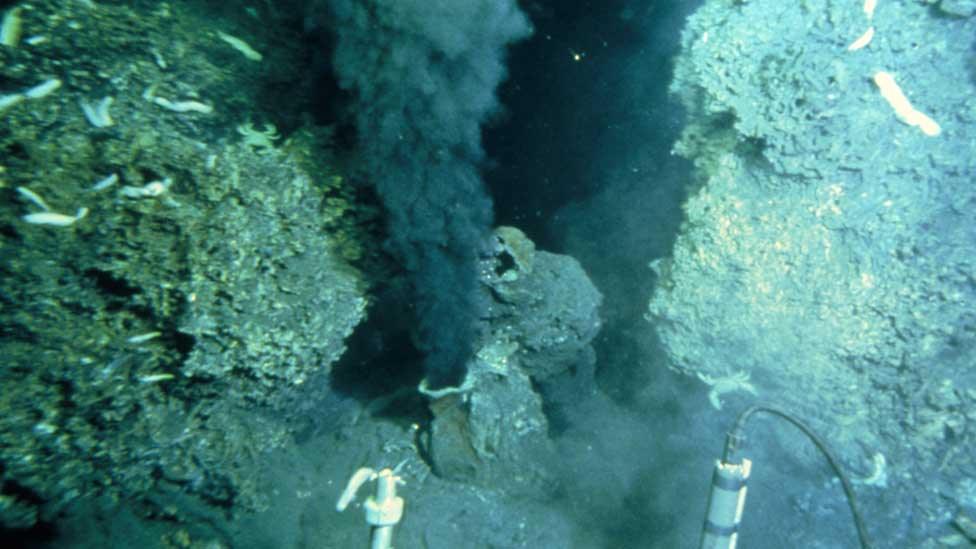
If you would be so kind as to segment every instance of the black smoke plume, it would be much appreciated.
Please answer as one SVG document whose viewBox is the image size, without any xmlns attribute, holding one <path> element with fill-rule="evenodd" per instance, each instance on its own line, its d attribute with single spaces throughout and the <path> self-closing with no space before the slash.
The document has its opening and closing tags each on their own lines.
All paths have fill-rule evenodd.
<svg viewBox="0 0 976 549">
<path fill-rule="evenodd" d="M 530 35 L 530 25 L 513 0 L 329 0 L 336 37 L 334 64 L 340 86 L 356 95 L 356 126 L 371 176 L 389 214 L 390 247 L 411 275 L 421 346 L 425 353 L 428 386 L 434 388 L 458 384 L 462 380 L 482 308 L 478 295 L 476 261 L 485 244 L 493 219 L 491 200 L 485 191 L 478 168 L 482 158 L 481 125 L 498 107 L 495 90 L 505 76 L 504 53 L 506 44 Z"/>
</svg>

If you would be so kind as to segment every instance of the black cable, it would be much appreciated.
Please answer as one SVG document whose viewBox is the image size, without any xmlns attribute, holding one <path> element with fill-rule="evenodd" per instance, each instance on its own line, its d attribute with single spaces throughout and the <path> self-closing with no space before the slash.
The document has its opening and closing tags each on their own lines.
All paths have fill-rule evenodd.
<svg viewBox="0 0 976 549">
<path fill-rule="evenodd" d="M 727 436 L 722 462 L 729 463 L 733 452 L 735 452 L 744 440 L 743 430 L 748 419 L 757 412 L 766 412 L 782 418 L 794 425 L 810 439 L 826 458 L 835 473 L 840 480 L 851 511 L 861 547 L 865 549 L 870 549 L 867 533 L 862 516 L 857 507 L 855 495 L 851 484 L 840 464 L 828 447 L 825 441 L 810 427 L 784 410 L 766 405 L 754 405 L 741 412 L 732 429 Z"/>
</svg>

